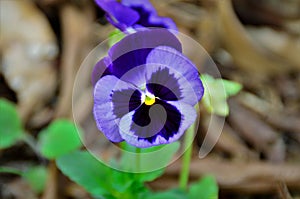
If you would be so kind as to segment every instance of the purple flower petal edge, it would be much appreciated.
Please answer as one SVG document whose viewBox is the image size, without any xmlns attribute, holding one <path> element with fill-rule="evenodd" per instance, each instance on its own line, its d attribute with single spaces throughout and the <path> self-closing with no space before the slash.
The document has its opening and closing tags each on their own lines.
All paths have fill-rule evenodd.
<svg viewBox="0 0 300 199">
<path fill-rule="evenodd" d="M 133 94 L 136 89 L 129 84 L 120 80 L 114 76 L 108 75 L 99 80 L 95 85 L 94 92 L 94 106 L 93 111 L 97 126 L 100 131 L 104 133 L 104 134 L 110 141 L 115 142 L 119 142 L 124 140 L 119 133 L 119 129 L 118 125 L 121 117 L 115 114 L 114 109 L 115 105 L 112 98 L 113 92 L 131 89 Z M 122 102 L 121 105 L 125 106 L 125 110 L 128 109 L 128 111 L 125 111 L 126 113 L 129 112 L 128 104 Z M 117 100 L 124 100 L 128 100 L 123 98 Z M 123 108 L 120 105 L 118 108 L 119 109 Z"/>
<path fill-rule="evenodd" d="M 148 0 L 123 0 L 122 3 L 115 0 L 95 0 L 98 6 L 102 8 L 106 13 L 106 17 L 109 22 L 113 25 L 118 28 L 122 31 L 128 33 L 128 29 L 132 28 L 153 27 L 167 28 L 168 29 L 177 30 L 176 26 L 172 19 L 166 17 L 162 17 L 158 16 L 156 10 Z"/>
<path fill-rule="evenodd" d="M 123 5 L 116 1 L 110 0 L 95 0 L 98 6 L 99 6 L 106 12 L 106 16 L 109 22 L 113 24 L 115 26 L 123 31 L 124 31 L 129 27 L 133 25 L 138 21 L 140 17 L 138 13 L 134 10 L 128 7 Z"/>
<path fill-rule="evenodd" d="M 108 53 L 108 56 L 100 60 L 95 66 L 92 72 L 92 85 L 94 86 L 97 81 L 103 76 L 108 75 L 113 75 L 118 76 L 124 74 L 136 66 L 141 65 L 146 63 L 147 56 L 151 50 L 159 46 L 169 46 L 181 52 L 182 48 L 181 44 L 174 34 L 169 31 L 165 29 L 145 29 L 147 30 L 142 30 L 127 36 L 117 43 L 111 47 Z"/>
<path fill-rule="evenodd" d="M 120 120 L 119 127 L 119 131 L 124 140 L 130 144 L 137 147 L 144 148 L 164 144 L 168 144 L 176 141 L 183 135 L 185 131 L 189 126 L 193 124 L 197 116 L 195 109 L 190 105 L 184 103 L 176 102 L 167 102 L 170 104 L 176 107 L 180 112 L 182 116 L 179 128 L 177 132 L 168 132 L 173 134 L 171 135 L 173 136 L 166 138 L 165 134 L 161 134 L 159 131 L 149 142 L 149 140 L 145 138 L 141 138 L 140 135 L 136 135 L 137 131 L 133 131 L 131 128 L 133 122 L 132 119 L 134 112 L 134 111 L 131 112 L 127 114 Z M 138 130 L 141 131 L 142 129 Z"/>
</svg>

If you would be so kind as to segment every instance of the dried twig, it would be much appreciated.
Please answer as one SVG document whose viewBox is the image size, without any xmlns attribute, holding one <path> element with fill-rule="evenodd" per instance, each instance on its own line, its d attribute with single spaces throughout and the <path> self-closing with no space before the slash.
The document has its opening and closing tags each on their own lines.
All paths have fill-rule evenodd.
<svg viewBox="0 0 300 199">
<path fill-rule="evenodd" d="M 56 110 L 56 117 L 63 117 L 70 116 L 71 111 L 72 95 L 74 81 L 77 70 L 79 67 L 83 57 L 81 53 L 83 48 L 85 50 L 85 46 L 88 45 L 87 39 L 91 25 L 91 14 L 88 14 L 70 5 L 66 5 L 61 9 L 61 14 L 64 46 L 63 47 L 62 59 L 61 68 L 61 82 L 60 93 Z"/>
<path fill-rule="evenodd" d="M 255 41 L 251 39 L 246 31 L 242 25 L 237 18 L 234 12 L 231 4 L 231 0 L 224 0 L 220 1 L 216 1 L 218 9 L 220 29 L 220 36 L 225 47 L 232 56 L 237 66 L 249 72 L 251 72 L 252 76 L 256 76 L 261 78 L 265 78 L 272 74 L 277 74 L 286 71 L 289 67 L 269 52 L 261 48 Z"/>
<path fill-rule="evenodd" d="M 280 195 L 281 199 L 292 199 L 292 198 L 285 183 L 283 182 L 279 182 L 278 185 L 277 190 L 278 188 L 279 197 Z"/>
<path fill-rule="evenodd" d="M 54 161 L 51 161 L 48 167 L 48 171 L 47 173 L 48 175 L 45 190 L 43 194 L 42 199 L 56 199 L 57 197 L 57 173 L 58 175 L 56 165 Z"/>
<path fill-rule="evenodd" d="M 85 8 L 85 11 L 89 10 L 89 14 L 86 13 L 73 6 L 69 4 L 67 4 L 62 7 L 60 12 L 61 16 L 62 23 L 63 39 L 64 44 L 63 48 L 61 68 L 61 84 L 60 93 L 57 106 L 55 112 L 55 118 L 66 117 L 71 117 L 72 92 L 76 73 L 79 67 L 83 57 L 82 52 L 87 52 L 83 51 L 88 43 L 89 45 L 88 38 L 89 30 L 90 30 L 93 12 L 90 12 L 90 8 Z M 51 161 L 49 168 L 49 177 L 47 181 L 47 186 L 42 199 L 57 199 L 57 170 L 55 162 Z"/>
<path fill-rule="evenodd" d="M 237 134 L 226 122 L 222 132 L 222 133 L 215 147 L 217 150 L 218 148 L 220 149 L 231 155 L 233 159 L 237 161 L 241 159 L 247 160 L 252 159 L 256 159 L 258 158 L 256 154 L 245 146 L 245 144 L 242 140 L 238 138 Z"/>
<path fill-rule="evenodd" d="M 286 113 L 285 114 L 285 110 L 275 110 L 276 107 L 272 106 L 271 104 L 264 100 L 250 93 L 244 92 L 242 92 L 237 98 L 237 99 L 241 104 L 262 116 L 264 119 L 266 121 L 274 126 L 292 133 L 295 133 L 300 134 L 300 118 L 296 116 L 290 115 Z M 299 141 L 300 143 L 300 138 Z"/>
<path fill-rule="evenodd" d="M 276 131 L 269 126 L 261 120 L 254 114 L 241 106 L 232 99 L 230 101 L 230 109 L 231 113 L 229 117 L 229 120 L 232 126 L 236 128 L 238 133 L 248 142 L 252 145 L 259 151 L 263 152 L 269 159 L 279 161 L 283 161 L 285 156 L 284 155 L 284 151 L 277 153 L 277 158 L 274 157 L 273 148 L 277 146 L 274 150 L 278 150 L 278 139 L 281 139 Z"/>
<path fill-rule="evenodd" d="M 248 193 L 269 193 L 274 192 L 277 188 L 277 183 L 281 181 L 285 182 L 290 189 L 300 190 L 300 171 L 298 165 L 289 163 L 283 164 L 278 164 L 259 162 L 232 162 L 217 158 L 207 157 L 204 159 L 193 159 L 190 169 L 190 173 L 191 179 L 197 180 L 198 179 L 205 174 L 213 174 L 216 178 L 221 190 Z M 164 189 L 177 186 L 176 178 L 178 175 L 180 168 L 180 162 L 176 160 L 176 162 L 167 167 L 165 176 L 156 181 L 151 183 L 151 186 L 155 189 Z"/>
</svg>

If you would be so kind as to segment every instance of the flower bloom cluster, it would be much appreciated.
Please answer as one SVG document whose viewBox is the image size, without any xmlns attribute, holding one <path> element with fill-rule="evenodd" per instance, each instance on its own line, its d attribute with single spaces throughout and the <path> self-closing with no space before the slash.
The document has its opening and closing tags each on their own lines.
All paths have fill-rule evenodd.
<svg viewBox="0 0 300 199">
<path fill-rule="evenodd" d="M 109 22 L 117 28 L 124 32 L 129 31 L 127 30 L 146 27 L 157 27 L 170 29 L 177 30 L 176 26 L 172 19 L 158 16 L 155 9 L 148 0 L 122 0 L 121 3 L 115 0 L 95 0 L 98 6 L 100 6 L 106 13 L 106 17 Z"/>
<path fill-rule="evenodd" d="M 124 140 L 130 144 L 139 147 L 148 147 L 173 142 L 179 139 L 185 131 L 196 120 L 196 113 L 193 106 L 200 100 L 203 94 L 203 87 L 197 70 L 193 63 L 181 53 L 181 44 L 173 34 L 167 30 L 163 29 L 150 29 L 136 32 L 127 36 L 119 42 L 112 46 L 108 53 L 108 56 L 100 60 L 94 68 L 92 76 L 92 82 L 94 86 L 94 116 L 98 127 L 111 142 L 120 142 Z"/>
<path fill-rule="evenodd" d="M 169 30 L 164 28 L 156 29 L 152 29 L 142 28 L 135 32 L 126 36 L 120 41 L 110 48 L 107 56 L 100 60 L 95 66 L 92 73 L 92 83 L 94 87 L 94 107 L 93 111 L 98 129 L 112 142 L 120 142 L 125 141 L 134 146 L 143 148 L 157 145 L 166 144 L 176 141 L 183 135 L 187 128 L 193 124 L 197 116 L 194 106 L 203 96 L 204 89 L 197 70 L 193 63 L 186 57 L 182 53 L 182 47 L 180 42 L 174 34 Z M 160 27 L 168 27 L 165 18 L 161 18 L 157 16 L 155 11 L 148 1 L 123 0 L 122 4 L 115 1 L 105 1 L 96 0 L 98 4 L 107 12 L 108 17 L 115 26 L 124 30 L 130 27 L 147 26 L 151 23 L 159 21 Z M 131 13 L 138 13 L 137 17 L 132 20 L 135 15 Z M 126 17 L 122 18 L 126 12 Z"/>
</svg>

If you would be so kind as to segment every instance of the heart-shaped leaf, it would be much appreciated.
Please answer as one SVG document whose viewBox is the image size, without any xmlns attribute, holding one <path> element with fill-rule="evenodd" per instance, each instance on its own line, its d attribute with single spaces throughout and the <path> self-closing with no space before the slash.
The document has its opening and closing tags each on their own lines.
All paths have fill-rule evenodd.
<svg viewBox="0 0 300 199">
<path fill-rule="evenodd" d="M 235 95 L 242 89 L 242 85 L 236 82 L 231 81 L 222 79 L 216 79 L 209 75 L 205 74 L 201 75 L 201 77 L 203 84 L 205 89 L 203 98 L 202 99 L 203 104 L 207 111 L 210 113 L 216 114 L 222 116 L 227 116 L 229 113 L 229 107 L 227 103 L 227 98 L 231 96 Z"/>
<path fill-rule="evenodd" d="M 191 199 L 200 199 L 198 198 L 205 199 L 218 199 L 218 187 L 215 178 L 212 176 L 204 176 L 201 180 L 195 183 L 190 186 L 189 191 L 188 198 Z"/>
<path fill-rule="evenodd" d="M 9 147 L 16 143 L 24 135 L 20 118 L 16 109 L 15 105 L 7 100 L 3 99 L 0 99 L 0 149 L 8 148 Z"/>
<path fill-rule="evenodd" d="M 77 128 L 73 122 L 66 120 L 57 120 L 53 122 L 48 126 L 48 127 L 40 132 L 38 139 L 39 143 L 39 147 L 42 155 L 47 158 L 50 159 L 54 159 L 60 156 L 68 153 L 82 146 L 81 139 L 80 141 L 80 136 L 81 134 L 79 129 L 77 129 Z"/>
<path fill-rule="evenodd" d="M 23 172 L 22 176 L 27 180 L 34 191 L 39 194 L 40 193 L 44 190 L 45 185 L 47 176 L 47 171 L 45 167 L 41 166 L 33 166 L 35 167 L 30 167 L 30 168 Z"/>
<path fill-rule="evenodd" d="M 56 161 L 58 168 L 67 176 L 72 180 L 82 186 L 88 191 L 94 195 L 101 195 L 110 194 L 111 179 L 110 175 L 111 173 L 111 169 L 100 162 L 87 151 L 75 151 L 73 152 L 59 157 Z"/>
</svg>

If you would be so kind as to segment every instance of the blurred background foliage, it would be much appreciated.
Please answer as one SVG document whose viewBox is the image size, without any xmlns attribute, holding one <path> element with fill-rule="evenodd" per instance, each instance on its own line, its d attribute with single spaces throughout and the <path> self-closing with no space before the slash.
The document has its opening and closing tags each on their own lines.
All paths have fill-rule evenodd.
<svg viewBox="0 0 300 199">
<path fill-rule="evenodd" d="M 219 198 L 300 198 L 300 32 L 300 0 L 163 0 L 151 0 L 160 15 L 171 17 L 177 24 L 179 31 L 191 37 L 201 44 L 214 60 L 224 80 L 213 81 L 210 85 L 214 90 L 218 91 L 218 81 L 230 81 L 238 83 L 234 90 L 242 90 L 235 96 L 228 98 L 231 94 L 221 97 L 217 104 L 227 109 L 221 109 L 222 116 L 216 116 L 216 121 L 227 115 L 221 136 L 212 152 L 203 159 L 198 159 L 198 152 L 209 125 L 211 114 L 217 114 L 210 108 L 211 102 L 207 99 L 200 108 L 201 112 L 200 127 L 193 146 L 190 181 L 194 182 L 207 174 L 214 176 L 219 186 Z M 106 21 L 103 13 L 92 0 L 0 0 L 0 53 L 1 57 L 0 74 L 0 168 L 0 198 L 41 198 L 45 199 L 68 198 L 92 198 L 86 190 L 69 179 L 58 170 L 53 160 L 68 152 L 82 147 L 72 125 L 72 92 L 76 74 L 82 61 L 94 47 L 109 36 L 114 29 Z M 90 117 L 93 104 L 89 74 L 79 87 L 80 95 L 73 102 L 73 111 L 78 114 L 78 122 L 97 134 L 98 132 Z M 152 190 L 161 191 L 176 187 L 181 161 L 177 160 L 167 168 L 163 176 L 147 184 Z M 187 52 L 201 72 L 208 70 L 203 59 L 191 46 Z M 62 150 L 55 151 L 58 142 L 62 143 Z M 214 140 L 213 133 L 208 134 L 208 138 Z M 69 157 L 62 156 L 61 164 Z M 189 187 L 193 190 L 202 188 L 196 186 Z M 214 78 L 206 76 L 207 81 Z"/>
</svg>

